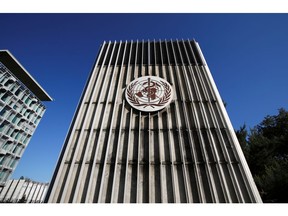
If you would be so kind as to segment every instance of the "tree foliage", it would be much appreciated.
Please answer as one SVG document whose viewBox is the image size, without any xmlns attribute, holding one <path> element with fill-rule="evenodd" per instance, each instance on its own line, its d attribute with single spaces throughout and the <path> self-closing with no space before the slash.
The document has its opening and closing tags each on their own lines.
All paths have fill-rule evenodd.
<svg viewBox="0 0 288 216">
<path fill-rule="evenodd" d="M 288 148 L 288 113 L 285 109 L 281 108 L 277 115 L 271 116 L 269 115 L 265 117 L 263 121 L 248 132 L 245 125 L 235 132 L 236 134 L 253 176 L 263 201 L 266 202 L 287 203 L 288 201 Z"/>
</svg>

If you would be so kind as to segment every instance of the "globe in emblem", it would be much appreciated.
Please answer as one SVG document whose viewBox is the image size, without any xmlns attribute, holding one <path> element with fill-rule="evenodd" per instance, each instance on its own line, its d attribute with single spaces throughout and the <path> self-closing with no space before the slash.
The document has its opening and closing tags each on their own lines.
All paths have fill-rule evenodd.
<svg viewBox="0 0 288 216">
<path fill-rule="evenodd" d="M 126 99 L 131 106 L 141 111 L 148 112 L 152 112 L 160 110 L 167 106 L 171 102 L 173 95 L 172 87 L 167 81 L 159 77 L 153 76 L 145 76 L 136 79 L 129 84 L 126 89 L 125 95 Z"/>
</svg>

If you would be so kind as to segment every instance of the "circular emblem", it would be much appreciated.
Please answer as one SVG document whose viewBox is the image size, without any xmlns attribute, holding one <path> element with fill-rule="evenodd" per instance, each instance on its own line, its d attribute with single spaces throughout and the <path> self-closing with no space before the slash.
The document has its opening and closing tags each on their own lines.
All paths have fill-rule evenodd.
<svg viewBox="0 0 288 216">
<path fill-rule="evenodd" d="M 125 95 L 126 99 L 131 106 L 141 111 L 147 112 L 151 112 L 161 110 L 171 102 L 173 96 L 172 88 L 170 84 L 165 80 L 159 77 L 153 76 L 145 76 L 136 79 L 129 84 L 126 89 Z"/>
</svg>

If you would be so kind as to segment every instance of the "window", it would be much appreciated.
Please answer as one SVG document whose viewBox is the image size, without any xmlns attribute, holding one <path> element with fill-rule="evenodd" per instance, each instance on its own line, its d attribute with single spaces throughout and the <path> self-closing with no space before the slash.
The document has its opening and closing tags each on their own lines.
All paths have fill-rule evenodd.
<svg viewBox="0 0 288 216">
<path fill-rule="evenodd" d="M 0 96 L 3 96 L 5 94 L 6 90 L 2 88 L 1 90 L 0 88 Z"/>
<path fill-rule="evenodd" d="M 7 121 L 12 121 L 13 117 L 14 119 L 15 114 L 13 113 L 11 113 L 7 119 L 9 120 Z"/>
<path fill-rule="evenodd" d="M 29 104 L 31 100 L 30 96 L 29 98 L 28 96 L 25 101 L 26 104 Z"/>
<path fill-rule="evenodd" d="M 6 80 L 7 76 L 5 75 L 3 75 L 0 80 L 0 83 L 2 83 Z"/>
<path fill-rule="evenodd" d="M 6 112 L 8 111 L 4 108 L 0 111 L 0 116 L 4 117 Z"/>
<path fill-rule="evenodd" d="M 11 136 L 11 137 L 16 139 L 17 136 L 19 131 L 17 128 L 16 130 L 14 130 Z"/>
<path fill-rule="evenodd" d="M 16 116 L 12 119 L 12 123 L 16 123 L 16 122 L 18 119 L 18 117 Z"/>
<path fill-rule="evenodd" d="M 9 97 L 9 94 L 7 93 L 3 95 L 1 99 L 5 102 L 6 102 Z"/>
<path fill-rule="evenodd" d="M 19 107 L 16 105 L 14 105 L 13 108 L 13 110 L 14 108 L 17 112 Z"/>
<path fill-rule="evenodd" d="M 9 151 L 11 150 L 12 142 L 13 141 L 8 141 L 4 144 L 3 149 Z"/>
<path fill-rule="evenodd" d="M 1 172 L 0 173 L 0 179 L 3 183 L 4 182 L 6 181 L 8 177 L 7 172 L 3 171 Z"/>
<path fill-rule="evenodd" d="M 15 93 L 16 97 L 17 96 L 19 95 L 21 91 L 20 92 L 20 88 L 18 88 Z"/>
<path fill-rule="evenodd" d="M 38 116 L 34 122 L 35 125 L 36 123 L 36 126 L 41 118 L 39 117 Z"/>
<path fill-rule="evenodd" d="M 0 155 L 0 165 L 3 165 L 4 164 L 4 160 L 6 158 L 2 155 Z M 1 171 L 0 174 L 1 176 Z"/>
<path fill-rule="evenodd" d="M 21 135 L 20 131 L 18 134 L 17 132 L 17 135 L 15 137 L 16 140 L 20 140 L 19 139 Z"/>
<path fill-rule="evenodd" d="M 22 124 L 22 123 L 26 120 L 22 119 L 18 122 L 17 126 L 21 126 Z"/>
<path fill-rule="evenodd" d="M 11 85 L 14 81 L 10 78 L 11 79 L 7 79 L 9 80 L 3 85 L 7 87 Z"/>
<path fill-rule="evenodd" d="M 13 129 L 10 127 L 9 127 L 6 133 L 6 135 L 8 135 L 9 136 L 12 132 Z"/>
<path fill-rule="evenodd" d="M 0 126 L 0 132 L 2 132 L 7 128 L 5 127 L 9 124 L 6 122 L 2 122 L 2 124 Z"/>
<path fill-rule="evenodd" d="M 0 171 L 0 181 L 3 181 L 5 174 L 5 172 L 4 171 Z M 1 164 L 1 158 L 0 160 L 0 166 Z"/>
<path fill-rule="evenodd" d="M 27 144 L 30 138 L 29 134 L 25 139 L 23 143 L 26 144 Z"/>
<path fill-rule="evenodd" d="M 12 159 L 10 163 L 10 168 L 12 168 L 12 170 L 15 166 L 17 161 L 16 159 Z"/>
</svg>

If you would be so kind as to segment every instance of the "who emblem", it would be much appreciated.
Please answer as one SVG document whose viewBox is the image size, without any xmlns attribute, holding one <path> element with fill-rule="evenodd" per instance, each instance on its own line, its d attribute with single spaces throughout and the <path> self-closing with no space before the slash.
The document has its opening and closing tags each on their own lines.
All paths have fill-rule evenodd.
<svg viewBox="0 0 288 216">
<path fill-rule="evenodd" d="M 141 111 L 148 112 L 152 112 L 160 110 L 167 106 L 171 101 L 173 97 L 173 91 L 171 85 L 165 80 L 159 77 L 153 76 L 144 76 L 134 80 L 127 86 L 125 94 L 126 99 L 131 106 Z"/>
</svg>

